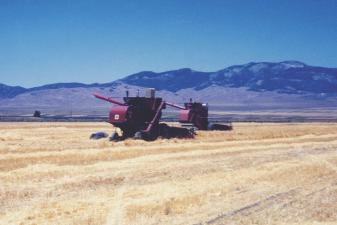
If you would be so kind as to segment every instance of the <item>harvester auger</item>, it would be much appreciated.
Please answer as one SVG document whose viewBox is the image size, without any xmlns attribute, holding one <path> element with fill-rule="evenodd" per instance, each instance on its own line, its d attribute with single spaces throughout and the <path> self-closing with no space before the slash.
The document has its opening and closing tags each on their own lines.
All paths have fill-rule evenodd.
<svg viewBox="0 0 337 225">
<path fill-rule="evenodd" d="M 193 129 L 178 127 L 171 127 L 164 123 L 160 123 L 162 111 L 167 105 L 178 108 L 180 107 L 170 103 L 166 103 L 162 98 L 155 97 L 155 89 L 148 89 L 146 92 L 146 97 L 129 97 L 128 91 L 126 93 L 126 97 L 123 98 L 124 102 L 120 102 L 108 97 L 106 97 L 96 94 L 93 95 L 97 98 L 114 104 L 110 111 L 108 122 L 117 127 L 122 131 L 122 135 L 120 135 L 115 131 L 109 139 L 116 141 L 123 140 L 127 138 L 143 139 L 149 141 L 154 140 L 159 137 L 168 138 L 176 137 L 179 138 L 194 138 L 194 133 Z"/>
<path fill-rule="evenodd" d="M 198 102 L 193 102 L 190 98 L 190 102 L 184 103 L 184 107 L 180 107 L 179 120 L 179 121 L 182 125 L 183 126 L 188 127 L 192 127 L 198 130 L 221 130 L 223 131 L 228 130 L 232 130 L 233 128 L 231 123 L 223 124 L 225 123 L 213 123 L 209 122 L 208 109 L 208 104 L 206 104 Z"/>
</svg>

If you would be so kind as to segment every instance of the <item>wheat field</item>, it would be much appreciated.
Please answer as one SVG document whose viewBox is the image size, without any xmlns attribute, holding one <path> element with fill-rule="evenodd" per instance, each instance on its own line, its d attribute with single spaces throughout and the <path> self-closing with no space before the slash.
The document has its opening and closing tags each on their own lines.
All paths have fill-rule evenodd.
<svg viewBox="0 0 337 225">
<path fill-rule="evenodd" d="M 111 132 L 113 128 L 107 123 L 0 123 L 0 224 L 160 224 L 337 224 L 337 123 L 288 124 L 264 123 L 235 123 L 233 131 L 199 132 L 195 139 L 182 140 L 174 139 L 149 142 L 130 140 L 115 143 L 104 139 L 94 141 L 89 139 L 91 133 L 99 131 Z"/>
</svg>

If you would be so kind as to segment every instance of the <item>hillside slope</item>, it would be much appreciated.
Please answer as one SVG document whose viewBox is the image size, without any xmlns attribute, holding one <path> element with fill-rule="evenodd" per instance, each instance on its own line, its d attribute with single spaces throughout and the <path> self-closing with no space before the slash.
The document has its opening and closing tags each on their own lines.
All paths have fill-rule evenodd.
<svg viewBox="0 0 337 225">
<path fill-rule="evenodd" d="M 40 109 L 49 113 L 67 113 L 71 112 L 89 114 L 105 112 L 110 105 L 104 102 L 94 99 L 91 94 L 95 92 L 121 99 L 124 95 L 125 91 L 129 90 L 131 95 L 143 95 L 145 87 L 153 87 L 158 90 L 157 95 L 174 102 L 183 103 L 191 98 L 198 101 L 207 102 L 214 106 L 218 106 L 223 109 L 254 110 L 252 109 L 302 108 L 337 107 L 337 69 L 310 66 L 296 61 L 286 61 L 277 63 L 262 62 L 233 66 L 214 72 L 200 72 L 189 69 L 182 69 L 158 73 L 147 71 L 131 75 L 119 80 L 103 84 L 59 83 L 26 89 L 21 87 L 12 87 L 5 85 L 0 85 L 0 114 L 29 113 L 34 109 Z"/>
</svg>

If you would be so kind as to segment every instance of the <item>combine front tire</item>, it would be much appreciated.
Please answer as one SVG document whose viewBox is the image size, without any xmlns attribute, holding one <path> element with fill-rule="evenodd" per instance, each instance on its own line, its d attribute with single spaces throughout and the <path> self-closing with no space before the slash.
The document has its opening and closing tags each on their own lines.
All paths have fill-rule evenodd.
<svg viewBox="0 0 337 225">
<path fill-rule="evenodd" d="M 142 132 L 140 131 L 136 132 L 134 135 L 134 139 L 139 140 L 143 140 L 144 136 Z"/>
<path fill-rule="evenodd" d="M 161 136 L 163 138 L 170 139 L 171 137 L 170 131 L 170 127 L 166 124 L 160 124 L 159 131 L 159 136 Z"/>
</svg>

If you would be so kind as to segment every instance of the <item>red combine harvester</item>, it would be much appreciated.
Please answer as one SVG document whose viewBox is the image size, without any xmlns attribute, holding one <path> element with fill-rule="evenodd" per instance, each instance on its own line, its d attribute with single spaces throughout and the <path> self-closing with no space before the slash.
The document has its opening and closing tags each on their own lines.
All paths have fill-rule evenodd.
<svg viewBox="0 0 337 225">
<path fill-rule="evenodd" d="M 173 104 L 167 103 L 161 98 L 155 97 L 155 89 L 148 89 L 146 93 L 146 97 L 129 97 L 128 94 L 123 98 L 124 102 L 120 102 L 113 99 L 96 94 L 93 95 L 99 99 L 115 104 L 111 109 L 109 115 L 109 123 L 113 124 L 116 127 L 120 128 L 122 132 L 121 136 L 116 132 L 111 135 L 110 140 L 123 140 L 127 138 L 131 138 L 149 140 L 154 140 L 159 137 L 168 138 L 176 137 L 179 138 L 194 138 L 194 133 L 192 129 L 180 127 L 171 127 L 164 123 L 160 123 L 162 111 L 168 105 L 174 107 L 180 107 Z"/>
<path fill-rule="evenodd" d="M 197 102 L 192 102 L 191 98 L 189 103 L 184 103 L 184 107 L 180 107 L 181 110 L 179 114 L 179 121 L 183 126 L 188 127 L 193 127 L 198 130 L 232 130 L 232 123 L 226 124 L 211 123 L 207 120 L 209 120 L 208 113 L 208 105 L 203 103 Z"/>
</svg>

